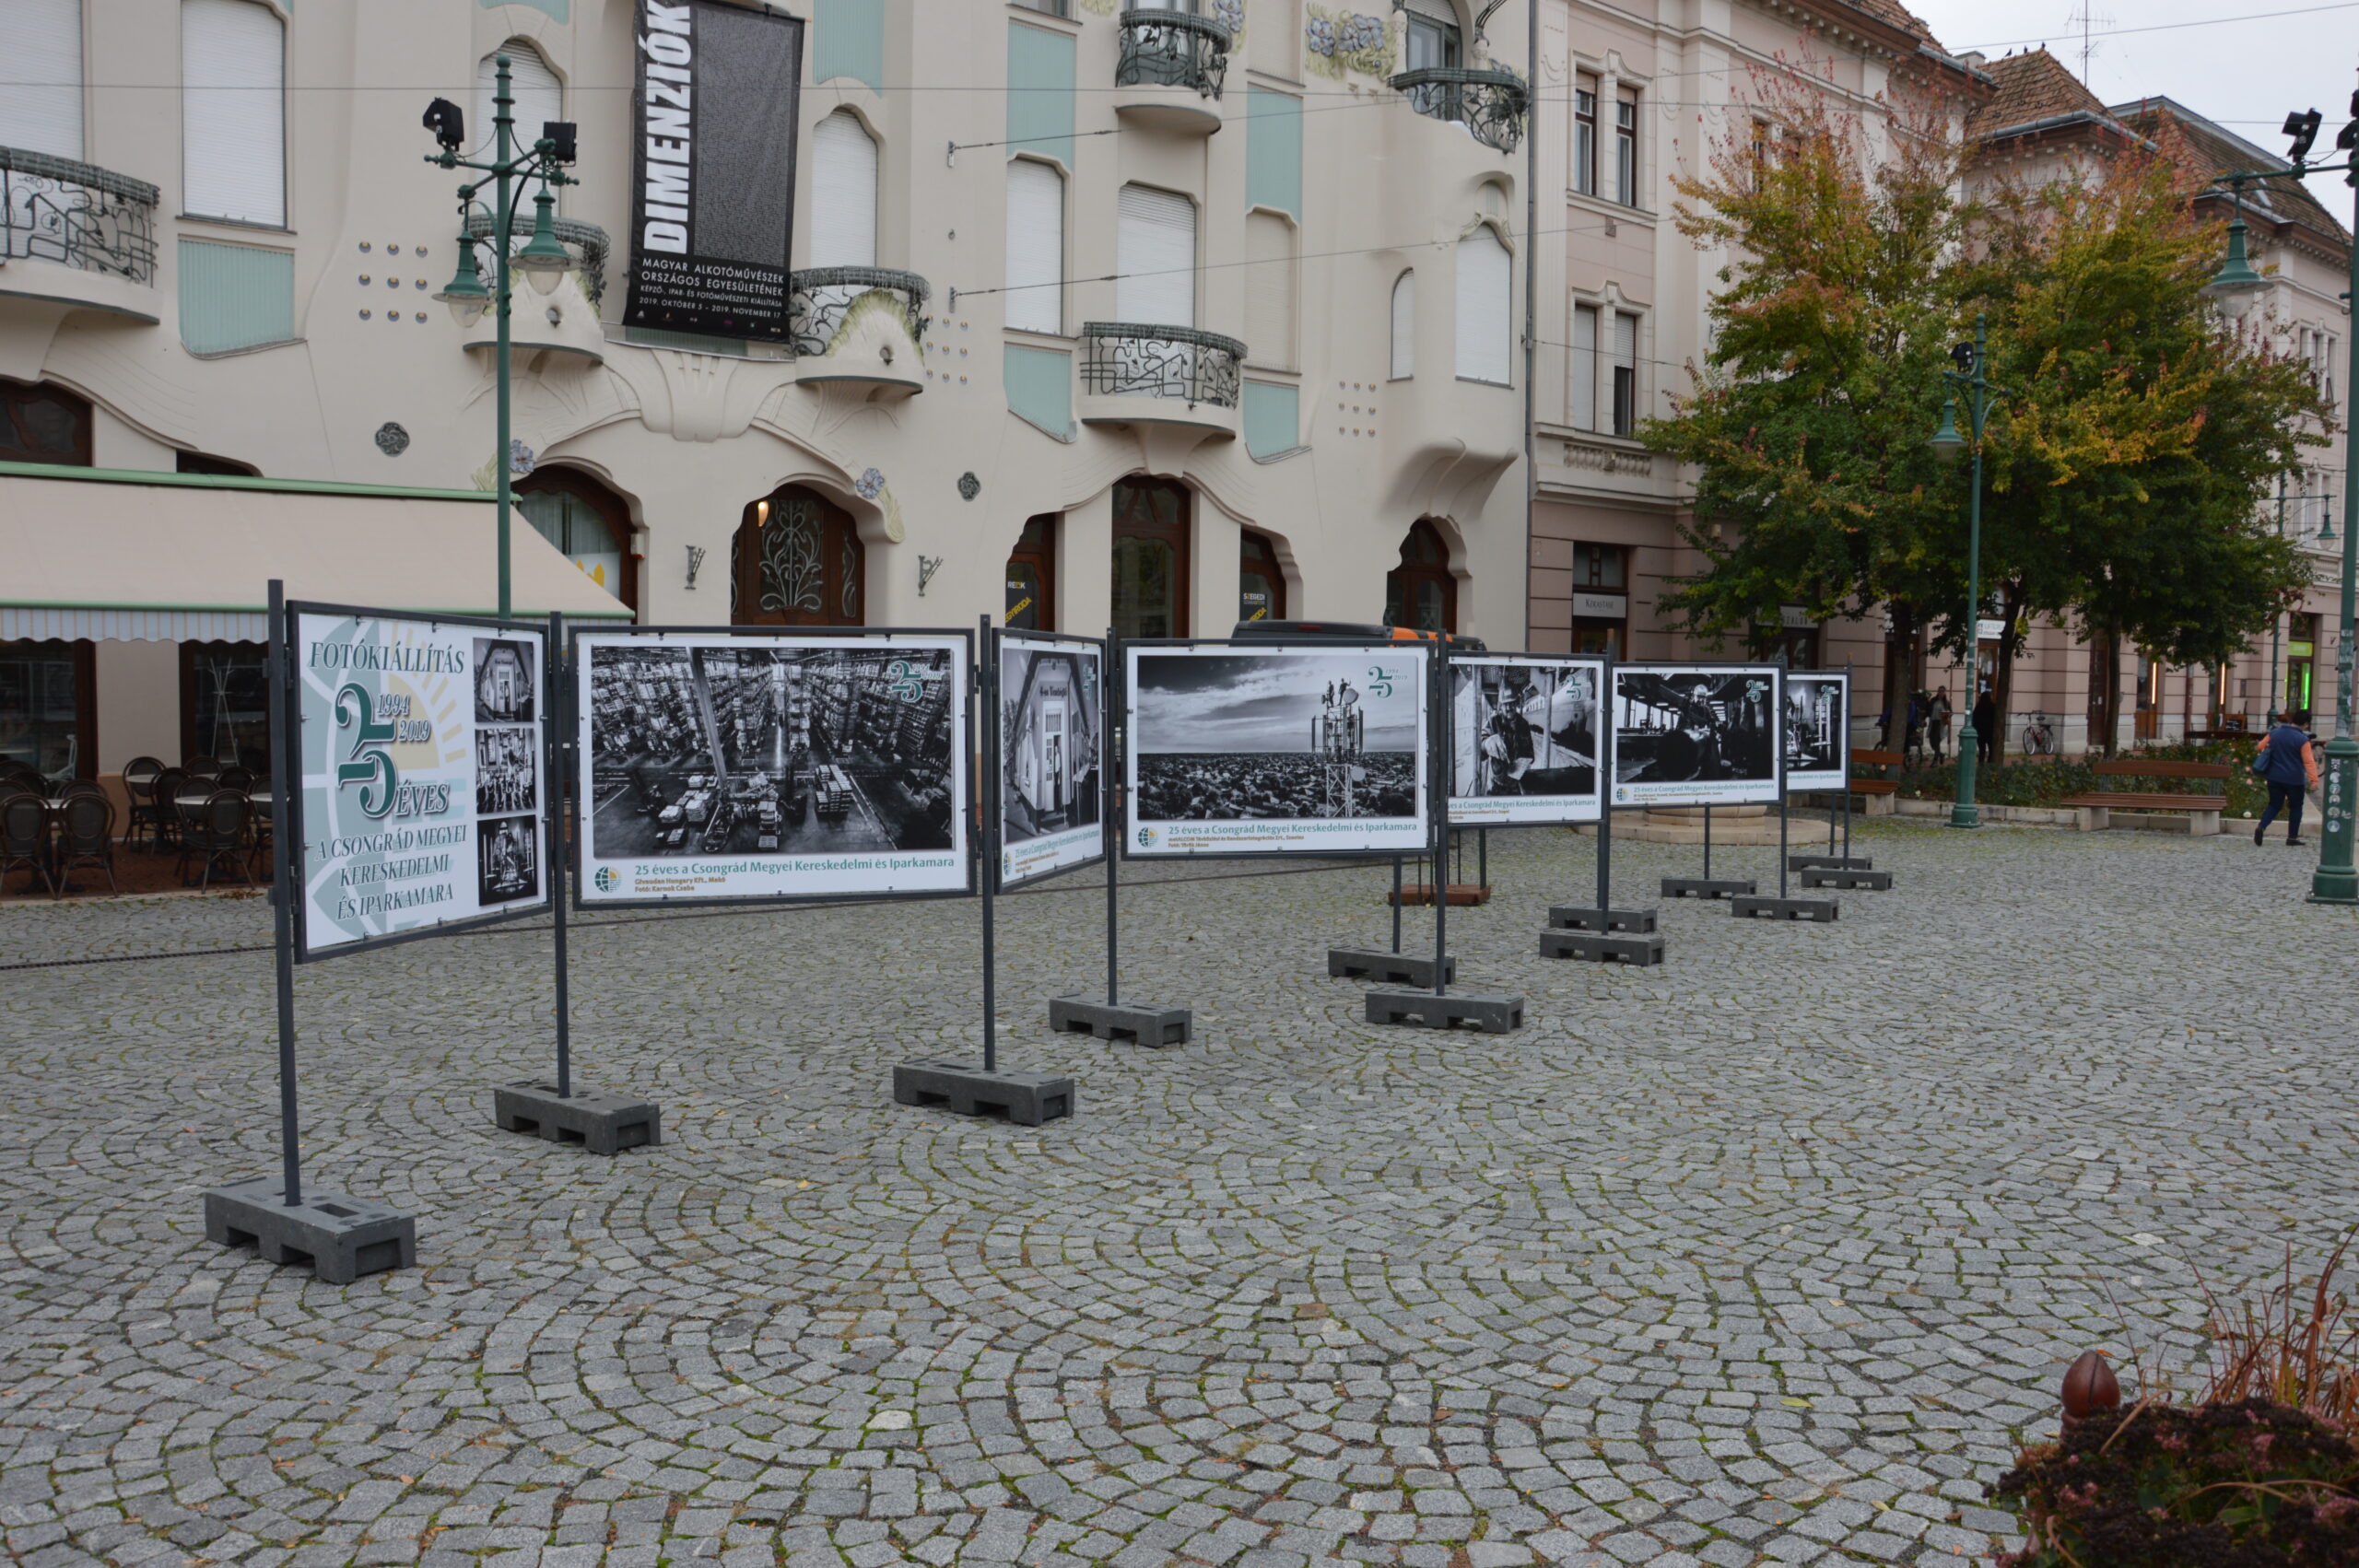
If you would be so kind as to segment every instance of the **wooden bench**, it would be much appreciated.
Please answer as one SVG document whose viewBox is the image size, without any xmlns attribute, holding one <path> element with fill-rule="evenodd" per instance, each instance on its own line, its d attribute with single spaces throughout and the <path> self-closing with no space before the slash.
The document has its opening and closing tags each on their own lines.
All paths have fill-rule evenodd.
<svg viewBox="0 0 2359 1568">
<path fill-rule="evenodd" d="M 2224 782 L 2222 794 L 2144 793 L 2106 788 L 2101 782 L 2098 791 L 2066 798 L 2058 803 L 2075 812 L 2076 825 L 2082 832 L 2107 830 L 2111 812 L 2118 810 L 2185 814 L 2190 836 L 2217 835 L 2221 830 L 2221 818 L 2226 805 Z M 2227 780 L 2233 770 L 2229 765 L 2148 760 L 2144 761 L 2098 761 L 2092 769 L 2101 778 Z"/>
<path fill-rule="evenodd" d="M 1907 761 L 1900 752 L 1855 748 L 1850 753 L 1852 776 L 1849 781 L 1850 792 L 1861 797 L 1865 813 L 1872 816 L 1894 814 L 1896 811 L 1895 796 L 1900 786 L 1897 778 L 1861 778 L 1857 771 L 1862 766 L 1901 769 Z"/>
</svg>

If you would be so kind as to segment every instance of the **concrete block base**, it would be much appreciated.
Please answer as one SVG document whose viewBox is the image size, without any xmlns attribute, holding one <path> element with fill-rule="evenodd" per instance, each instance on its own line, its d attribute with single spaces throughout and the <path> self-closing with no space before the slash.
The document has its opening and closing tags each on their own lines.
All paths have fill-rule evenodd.
<svg viewBox="0 0 2359 1568">
<path fill-rule="evenodd" d="M 1186 1044 L 1191 1039 L 1192 1011 L 1148 1002 L 1109 1003 L 1091 997 L 1071 996 L 1051 999 L 1049 1005 L 1049 1025 L 1056 1031 L 1086 1033 L 1102 1039 L 1126 1038 L 1143 1046 L 1159 1047 Z"/>
<path fill-rule="evenodd" d="M 580 1145 L 592 1153 L 612 1156 L 626 1149 L 661 1144 L 661 1107 L 646 1100 L 577 1087 L 569 1097 L 560 1097 L 554 1082 L 526 1080 L 494 1088 L 495 1121 L 502 1130 L 535 1135 L 548 1141 Z"/>
<path fill-rule="evenodd" d="M 1755 881 L 1748 879 L 1664 878 L 1661 885 L 1661 895 L 1665 897 L 1694 897 L 1707 899 L 1731 898 L 1754 895 L 1757 890 Z"/>
<path fill-rule="evenodd" d="M 253 1246 L 263 1260 L 275 1264 L 311 1263 L 316 1281 L 346 1285 L 366 1274 L 416 1265 L 415 1219 L 376 1203 L 331 1191 L 308 1189 L 301 1202 L 292 1208 L 284 1203 L 285 1186 L 278 1177 L 263 1177 L 206 1190 L 203 1199 L 207 1239 L 226 1246 Z"/>
<path fill-rule="evenodd" d="M 1889 891 L 1893 884 L 1893 872 L 1869 870 L 1814 868 L 1802 872 L 1800 879 L 1803 887 L 1860 891 Z"/>
<path fill-rule="evenodd" d="M 1431 988 L 1435 983 L 1435 963 L 1430 954 L 1396 954 L 1383 951 L 1334 948 L 1328 952 L 1328 975 L 1332 977 L 1367 978 L 1385 984 Z M 1454 955 L 1445 958 L 1443 984 L 1454 982 L 1457 977 Z"/>
<path fill-rule="evenodd" d="M 1547 921 L 1553 930 L 1575 931 L 1650 933 L 1658 930 L 1658 911 L 1651 909 L 1601 909 L 1590 907 L 1551 906 Z"/>
<path fill-rule="evenodd" d="M 1731 903 L 1731 914 L 1740 919 L 1765 918 L 1830 924 L 1837 919 L 1839 907 L 1836 900 L 1763 896 L 1738 897 Z"/>
<path fill-rule="evenodd" d="M 1788 870 L 1794 872 L 1822 869 L 1867 871 L 1872 869 L 1872 859 L 1868 857 L 1847 857 L 1821 854 L 1790 854 L 1788 859 Z"/>
<path fill-rule="evenodd" d="M 959 1115 L 1001 1118 L 1017 1125 L 1034 1126 L 1073 1116 L 1075 1104 L 1074 1081 L 1067 1076 L 1003 1070 L 990 1072 L 978 1064 L 945 1061 L 921 1061 L 895 1067 L 893 1096 L 897 1104 L 945 1109 Z"/>
<path fill-rule="evenodd" d="M 1539 936 L 1539 952 L 1542 957 L 1603 963 L 1619 963 L 1640 966 L 1657 966 L 1664 962 L 1664 939 L 1659 935 L 1622 936 L 1607 934 L 1549 930 Z"/>
<path fill-rule="evenodd" d="M 1446 1029 L 1464 1023 L 1488 1033 L 1505 1033 L 1522 1026 L 1524 1000 L 1521 997 L 1473 994 L 1437 996 L 1430 992 L 1398 990 L 1372 990 L 1367 993 L 1366 1020 L 1373 1024 L 1412 1024 Z"/>
</svg>

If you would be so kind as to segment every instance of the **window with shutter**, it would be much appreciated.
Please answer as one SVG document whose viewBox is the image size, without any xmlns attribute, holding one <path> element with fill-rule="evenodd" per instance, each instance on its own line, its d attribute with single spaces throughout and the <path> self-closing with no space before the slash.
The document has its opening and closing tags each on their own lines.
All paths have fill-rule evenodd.
<svg viewBox="0 0 2359 1568">
<path fill-rule="evenodd" d="M 466 128 L 476 145 L 475 158 L 487 158 L 493 154 L 496 131 L 495 123 L 496 57 L 502 53 L 510 57 L 512 134 L 517 150 L 526 149 L 540 137 L 545 123 L 564 120 L 561 83 L 536 50 L 525 41 L 512 40 L 479 61 L 473 112 Z"/>
<path fill-rule="evenodd" d="M 1459 379 L 1505 385 L 1509 383 L 1511 257 L 1495 231 L 1485 224 L 1461 240 L 1457 247 L 1456 314 L 1456 374 Z"/>
<path fill-rule="evenodd" d="M 1052 165 L 1021 157 L 1007 163 L 1006 217 L 1006 326 L 1053 334 L 1063 331 L 1062 288 L 1064 251 L 1064 180 Z"/>
<path fill-rule="evenodd" d="M 1123 185 L 1119 196 L 1117 317 L 1126 323 L 1191 327 L 1195 325 L 1195 208 L 1185 196 L 1138 185 Z"/>
<path fill-rule="evenodd" d="M 193 215 L 286 228 L 283 27 L 275 12 L 252 0 L 182 0 L 182 93 L 183 125 L 183 209 Z"/>
<path fill-rule="evenodd" d="M 1247 216 L 1246 337 L 1249 358 L 1254 364 L 1292 369 L 1296 363 L 1296 242 L 1294 226 L 1282 216 L 1257 210 Z"/>
<path fill-rule="evenodd" d="M 876 265 L 878 148 L 858 118 L 849 111 L 838 111 L 820 121 L 812 137 L 812 231 L 808 264 L 813 267 Z"/>
<path fill-rule="evenodd" d="M 1627 438 L 1635 433 L 1637 403 L 1637 385 L 1638 318 L 1634 314 L 1617 312 L 1614 317 L 1613 386 L 1613 434 Z"/>
<path fill-rule="evenodd" d="M 1573 334 L 1570 370 L 1569 396 L 1571 423 L 1577 429 L 1594 430 L 1597 425 L 1597 392 L 1598 308 L 1588 305 L 1575 305 L 1573 315 Z"/>
<path fill-rule="evenodd" d="M 1395 380 L 1414 378 L 1415 369 L 1415 275 L 1413 269 L 1401 274 L 1392 289 L 1391 310 L 1391 378 Z"/>
<path fill-rule="evenodd" d="M 82 84 L 82 22 L 80 0 L 10 0 L 0 10 L 11 58 L 6 70 L 11 85 L 0 96 L 0 145 L 78 160 L 84 157 Z"/>
</svg>

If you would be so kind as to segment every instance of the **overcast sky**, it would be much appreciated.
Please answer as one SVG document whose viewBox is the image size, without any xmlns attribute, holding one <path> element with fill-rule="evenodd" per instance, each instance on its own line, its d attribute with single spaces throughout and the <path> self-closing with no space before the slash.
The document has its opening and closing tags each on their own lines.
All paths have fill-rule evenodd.
<svg viewBox="0 0 2359 1568">
<path fill-rule="evenodd" d="M 2345 119 L 2359 62 L 2359 3 L 2319 6 L 2319 0 L 2085 0 L 2095 15 L 2088 70 L 2081 70 L 2083 0 L 1903 0 L 1953 52 L 1978 48 L 1993 57 L 2043 42 L 2109 104 L 2145 95 L 2169 96 L 2277 156 L 2287 150 L 2279 131 L 2287 112 L 2316 107 L 2327 116 L 2318 148 L 2327 152 Z M 2333 174 L 2311 180 L 2312 190 L 2346 226 L 2352 221 L 2352 192 Z"/>
<path fill-rule="evenodd" d="M 1370 752 L 1415 750 L 1418 720 L 1415 676 L 1421 651 L 1400 655 L 1281 653 L 1271 651 L 1241 654 L 1141 653 L 1135 721 L 1141 753 L 1307 753 L 1312 749 L 1312 721 L 1321 714 L 1323 695 L 1340 682 L 1359 693 L 1358 709 L 1365 715 L 1365 749 Z"/>
</svg>

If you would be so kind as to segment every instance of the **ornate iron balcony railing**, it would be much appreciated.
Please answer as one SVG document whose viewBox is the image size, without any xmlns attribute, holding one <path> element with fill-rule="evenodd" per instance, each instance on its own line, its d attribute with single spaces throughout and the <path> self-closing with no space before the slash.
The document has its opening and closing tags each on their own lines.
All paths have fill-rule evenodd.
<svg viewBox="0 0 2359 1568">
<path fill-rule="evenodd" d="M 552 223 L 557 239 L 581 252 L 581 270 L 585 294 L 593 307 L 602 303 L 604 265 L 610 252 L 610 239 L 601 226 L 577 219 L 557 217 Z M 511 216 L 511 231 L 514 237 L 530 238 L 535 216 L 521 201 Z M 468 231 L 478 239 L 487 239 L 495 226 L 490 213 L 475 212 L 467 216 Z"/>
<path fill-rule="evenodd" d="M 930 294 L 926 279 L 913 273 L 875 267 L 839 266 L 799 270 L 791 275 L 789 302 L 792 349 L 799 357 L 823 357 L 827 355 L 856 311 L 882 309 L 897 313 L 913 343 L 921 345 L 928 319 L 922 312 Z"/>
<path fill-rule="evenodd" d="M 1241 366 L 1248 349 L 1242 342 L 1219 334 L 1184 327 L 1091 322 L 1081 329 L 1085 345 L 1080 375 L 1085 392 L 1094 395 L 1133 395 L 1180 400 L 1226 408 L 1238 404 Z"/>
<path fill-rule="evenodd" d="M 1116 86 L 1165 86 L 1194 88 L 1202 98 L 1218 99 L 1223 91 L 1231 35 L 1228 27 L 1217 18 L 1178 10 L 1128 9 L 1119 15 L 1120 37 Z"/>
<path fill-rule="evenodd" d="M 154 222 L 159 193 L 158 187 L 92 165 L 29 150 L 0 147 L 0 256 L 40 259 L 152 286 L 156 247 Z"/>
<path fill-rule="evenodd" d="M 1411 107 L 1421 115 L 1464 124 L 1476 140 L 1503 152 L 1513 152 L 1520 143 L 1529 98 L 1526 83 L 1512 72 L 1499 67 L 1418 67 L 1391 76 L 1390 85 L 1408 97 Z"/>
</svg>

